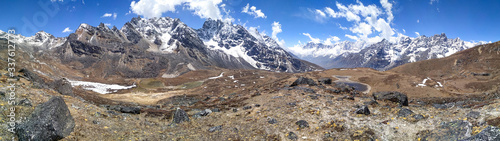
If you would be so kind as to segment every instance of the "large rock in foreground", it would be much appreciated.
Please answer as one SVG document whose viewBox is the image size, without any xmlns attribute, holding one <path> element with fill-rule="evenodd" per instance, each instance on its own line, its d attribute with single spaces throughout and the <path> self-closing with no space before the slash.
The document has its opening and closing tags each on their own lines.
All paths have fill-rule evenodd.
<svg viewBox="0 0 500 141">
<path fill-rule="evenodd" d="M 470 122 L 463 120 L 457 120 L 459 121 L 455 121 L 443 123 L 437 128 L 431 131 L 428 130 L 419 132 L 417 135 L 421 140 L 428 141 L 426 140 L 433 141 L 453 141 L 462 140 L 467 138 L 471 136 L 472 129 L 472 125 Z"/>
<path fill-rule="evenodd" d="M 377 92 L 373 93 L 374 100 L 386 100 L 399 103 L 400 105 L 404 106 L 408 106 L 408 99 L 406 95 L 402 93 L 398 92 Z"/>
<path fill-rule="evenodd" d="M 500 128 L 492 126 L 489 126 L 483 130 L 478 134 L 471 137 L 463 140 L 464 141 L 499 141 L 500 139 Z"/>
<path fill-rule="evenodd" d="M 62 139 L 67 136 L 74 130 L 75 124 L 73 117 L 72 117 L 68 108 L 62 97 L 56 96 L 58 97 L 53 97 L 48 101 L 37 106 L 29 119 L 25 122 L 16 127 L 16 133 L 19 140 L 23 141 L 27 140 L 36 141 L 49 141 L 58 140 Z"/>
</svg>

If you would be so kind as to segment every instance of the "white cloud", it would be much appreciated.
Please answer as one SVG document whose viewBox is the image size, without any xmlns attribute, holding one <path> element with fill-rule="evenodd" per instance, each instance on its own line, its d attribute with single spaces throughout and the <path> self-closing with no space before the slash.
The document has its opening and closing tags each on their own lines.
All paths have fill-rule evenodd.
<svg viewBox="0 0 500 141">
<path fill-rule="evenodd" d="M 439 0 L 430 0 L 429 4 L 430 3 L 431 6 L 434 2 L 437 3 L 439 2 Z"/>
<path fill-rule="evenodd" d="M 285 43 L 286 42 L 282 39 L 281 41 L 277 36 L 277 34 L 282 32 L 281 25 L 280 23 L 279 25 L 279 22 L 274 21 L 272 25 L 272 38 L 277 41 L 280 46 L 283 47 L 284 47 Z"/>
<path fill-rule="evenodd" d="M 362 22 L 362 23 L 356 25 L 352 28 L 350 30 L 354 33 L 358 33 L 363 35 L 366 36 L 370 35 L 372 32 L 372 26 L 366 23 Z"/>
<path fill-rule="evenodd" d="M 405 33 L 406 33 L 405 29 L 402 29 L 404 34 Z"/>
<path fill-rule="evenodd" d="M 141 0 L 137 2 L 133 0 L 130 5 L 132 12 L 138 15 L 142 15 L 147 18 L 157 17 L 161 17 L 162 13 L 169 12 L 176 12 L 175 6 L 184 5 L 186 9 L 193 11 L 193 14 L 198 16 L 202 18 L 206 18 L 221 19 L 222 17 L 221 12 L 219 8 L 219 4 L 221 4 L 222 0 L 167 0 L 169 1 L 161 0 Z"/>
<path fill-rule="evenodd" d="M 416 35 L 419 36 L 420 36 L 419 32 L 415 32 Z"/>
<path fill-rule="evenodd" d="M 311 41 L 309 42 L 314 43 L 320 43 L 320 39 L 318 38 L 314 38 L 308 33 L 301 33 L 304 35 L 309 37 Z"/>
<path fill-rule="evenodd" d="M 393 18 L 394 18 L 392 12 L 392 4 L 387 1 L 389 0 L 380 0 L 381 4 L 384 8 L 388 16 L 387 20 L 389 23 L 392 22 Z"/>
<path fill-rule="evenodd" d="M 106 17 L 110 17 L 114 14 L 110 13 L 106 13 L 102 16 L 100 17 L 102 18 Z"/>
<path fill-rule="evenodd" d="M 225 14 L 223 17 L 223 21 L 230 23 L 232 23 L 236 20 L 228 13 L 232 12 L 230 10 L 226 10 L 225 6 L 227 5 L 223 4 L 219 6 L 223 9 L 222 10 Z"/>
<path fill-rule="evenodd" d="M 296 55 L 303 56 L 314 54 L 314 53 L 318 51 L 314 48 L 303 48 L 304 44 L 303 44 L 299 41 L 300 42 L 292 47 L 288 47 L 288 49 Z"/>
<path fill-rule="evenodd" d="M 349 28 L 345 27 L 344 27 L 339 23 L 336 24 L 338 25 L 340 29 L 347 30 Z"/>
<path fill-rule="evenodd" d="M 418 23 L 419 23 L 419 20 L 415 21 Z"/>
<path fill-rule="evenodd" d="M 333 44 L 338 42 L 339 40 L 340 42 L 340 38 L 336 36 L 331 36 L 327 38 L 323 42 L 324 45 L 333 45 Z M 321 39 L 312 37 L 309 33 L 301 33 L 306 36 L 310 39 L 309 43 L 313 43 L 318 44 L 322 42 L 322 40 Z M 301 44 L 300 42 L 299 40 L 299 44 Z"/>
<path fill-rule="evenodd" d="M 114 21 L 117 17 L 117 13 L 106 13 L 102 16 L 101 17 L 101 18 L 112 17 L 113 17 Z"/>
<path fill-rule="evenodd" d="M 112 26 L 111 25 L 110 23 L 104 23 L 104 25 L 108 26 Z"/>
<path fill-rule="evenodd" d="M 278 23 L 280 22 L 275 22 L 277 21 L 273 22 L 272 27 L 272 38 L 277 38 L 277 34 L 282 32 L 281 26 L 282 25 Z"/>
<path fill-rule="evenodd" d="M 356 41 L 360 39 L 356 36 L 354 36 L 347 34 L 345 34 L 345 36 L 353 40 L 357 40 Z"/>
<path fill-rule="evenodd" d="M 253 15 L 255 19 L 256 18 L 267 18 L 267 16 L 265 16 L 265 14 L 259 9 L 258 11 L 257 8 L 255 6 L 251 6 L 251 8 L 248 2 L 247 5 L 244 7 L 243 8 L 241 12 L 244 13 L 251 15 Z"/>
<path fill-rule="evenodd" d="M 62 32 L 62 33 L 66 33 L 74 31 L 68 28 L 70 27 L 65 28 Z"/>
<path fill-rule="evenodd" d="M 307 12 L 309 12 L 305 14 L 302 16 L 306 16 L 305 17 L 313 20 L 320 23 L 324 23 L 327 18 L 328 18 L 326 14 L 326 13 L 321 10 L 317 9 L 313 9 L 307 8 Z"/>
<path fill-rule="evenodd" d="M 132 13 L 131 9 L 130 11 L 129 9 L 128 13 L 124 14 L 127 15 L 128 15 Z"/>
<path fill-rule="evenodd" d="M 325 7 L 325 12 L 331 17 L 335 18 L 339 17 L 340 14 L 335 12 L 334 10 L 329 7 Z"/>
<path fill-rule="evenodd" d="M 322 17 L 326 17 L 326 14 L 322 11 L 318 9 L 316 9 L 316 13 L 317 13 Z"/>
<path fill-rule="evenodd" d="M 331 36 L 325 40 L 324 43 L 326 45 L 334 45 L 332 44 L 337 42 L 340 41 L 340 38 L 336 36 Z M 333 40 L 333 43 L 332 42 Z"/>
<path fill-rule="evenodd" d="M 325 20 L 328 18 L 345 18 L 347 21 L 352 23 L 352 27 L 344 27 L 338 23 L 339 28 L 345 30 L 349 29 L 349 31 L 353 33 L 344 35 L 349 39 L 365 41 L 369 43 L 374 43 L 378 42 L 383 39 L 386 39 L 392 42 L 396 42 L 396 37 L 394 37 L 397 31 L 390 26 L 394 18 L 394 16 L 392 12 L 393 4 L 386 0 L 380 0 L 381 7 L 374 4 L 368 5 L 364 5 L 361 1 L 356 1 L 356 3 L 347 5 L 337 2 L 335 6 L 339 10 L 335 10 L 332 8 L 326 7 L 322 10 L 315 10 L 309 12 L 316 15 L 316 19 L 324 17 L 326 18 L 317 21 Z"/>
</svg>

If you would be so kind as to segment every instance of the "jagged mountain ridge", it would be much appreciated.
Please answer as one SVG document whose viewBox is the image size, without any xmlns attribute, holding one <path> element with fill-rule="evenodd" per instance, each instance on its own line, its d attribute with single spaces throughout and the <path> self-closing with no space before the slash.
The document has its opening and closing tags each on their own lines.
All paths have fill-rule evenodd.
<svg viewBox="0 0 500 141">
<path fill-rule="evenodd" d="M 206 69 L 212 66 L 233 69 L 262 69 L 283 72 L 302 72 L 323 69 L 312 63 L 294 58 L 269 37 L 263 36 L 258 39 L 243 27 L 239 25 L 235 25 L 217 20 L 208 19 L 201 29 L 193 29 L 179 20 L 166 17 L 146 19 L 138 17 L 128 22 L 120 29 L 114 27 L 110 28 L 101 23 L 97 28 L 84 23 L 66 38 L 56 38 L 46 32 L 40 32 L 32 37 L 24 37 L 19 35 L 18 43 L 24 43 L 26 48 L 34 48 L 45 51 L 36 53 L 36 58 L 51 58 L 49 60 L 57 60 L 71 68 L 77 70 L 87 76 L 104 78 L 113 75 L 118 75 L 126 77 L 175 77 L 189 71 L 199 69 Z M 204 34 L 204 31 L 209 31 L 213 34 Z"/>
<path fill-rule="evenodd" d="M 341 43 L 328 46 L 329 45 L 316 45 L 312 43 L 307 44 L 304 48 L 315 48 L 335 50 L 335 53 L 325 53 L 321 54 L 317 53 L 309 56 L 303 56 L 303 59 L 316 63 L 326 68 L 344 68 L 367 67 L 384 71 L 398 66 L 404 64 L 418 61 L 445 57 L 462 50 L 470 48 L 476 45 L 484 44 L 484 42 L 473 43 L 464 41 L 458 38 L 454 39 L 448 39 L 444 33 L 436 35 L 430 37 L 422 36 L 416 38 L 404 37 L 400 37 L 398 41 L 392 43 L 384 39 L 380 42 L 362 47 L 364 44 L 358 44 L 357 47 L 346 46 L 356 43 L 354 42 L 348 42 L 351 44 Z"/>
</svg>

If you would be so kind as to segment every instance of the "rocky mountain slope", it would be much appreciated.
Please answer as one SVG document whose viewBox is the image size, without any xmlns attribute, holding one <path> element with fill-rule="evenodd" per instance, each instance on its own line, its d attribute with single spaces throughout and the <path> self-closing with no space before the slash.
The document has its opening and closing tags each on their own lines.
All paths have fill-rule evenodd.
<svg viewBox="0 0 500 141">
<path fill-rule="evenodd" d="M 454 39 L 448 39 L 444 33 L 439 35 L 435 35 L 430 37 L 422 36 L 416 38 L 404 37 L 400 37 L 398 41 L 394 43 L 392 43 L 386 40 L 370 45 L 353 42 L 343 42 L 332 45 L 326 45 L 310 43 L 303 48 L 315 49 L 312 55 L 301 56 L 305 59 L 318 64 L 326 68 L 344 68 L 367 67 L 379 70 L 388 70 L 397 66 L 404 64 L 418 61 L 445 57 L 462 50 L 464 50 L 480 44 L 484 44 L 484 42 L 473 43 L 464 41 L 458 38 Z M 325 50 L 329 50 L 331 52 L 326 52 Z"/>
<path fill-rule="evenodd" d="M 262 36 L 258 33 L 254 35 L 241 26 L 223 22 L 219 20 L 207 20 L 202 28 L 196 30 L 183 23 L 179 20 L 166 17 L 146 19 L 138 17 L 128 22 L 120 29 L 114 27 L 110 29 L 102 23 L 96 27 L 83 23 L 72 34 L 64 38 L 57 38 L 42 31 L 31 37 L 16 35 L 16 43 L 29 54 L 31 59 L 47 63 L 57 64 L 62 63 L 61 67 L 51 66 L 50 71 L 55 71 L 63 67 L 85 77 L 95 78 L 118 77 L 131 78 L 160 77 L 175 77 L 192 70 L 203 69 L 214 67 L 233 69 L 259 69 L 282 72 L 302 72 L 323 69 L 314 64 L 295 58 L 284 50 L 273 40 L 267 36 Z"/>
</svg>

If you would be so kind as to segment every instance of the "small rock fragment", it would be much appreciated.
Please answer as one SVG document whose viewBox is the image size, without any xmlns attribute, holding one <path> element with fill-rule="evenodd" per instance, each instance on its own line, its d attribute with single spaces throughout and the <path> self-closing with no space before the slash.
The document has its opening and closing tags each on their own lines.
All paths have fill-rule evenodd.
<svg viewBox="0 0 500 141">
<path fill-rule="evenodd" d="M 298 138 L 298 136 L 293 132 L 289 132 L 288 135 L 288 139 L 293 140 L 297 140 Z"/>
<path fill-rule="evenodd" d="M 307 128 L 309 127 L 308 122 L 304 120 L 300 120 L 295 123 L 295 124 L 299 126 L 300 129 Z"/>
<path fill-rule="evenodd" d="M 212 132 L 218 131 L 222 130 L 222 125 L 218 125 L 220 126 L 216 126 L 209 128 L 209 130 L 207 131 Z"/>
<path fill-rule="evenodd" d="M 268 121 L 269 124 L 273 124 L 277 123 L 277 120 L 274 118 L 270 118 Z"/>
</svg>

